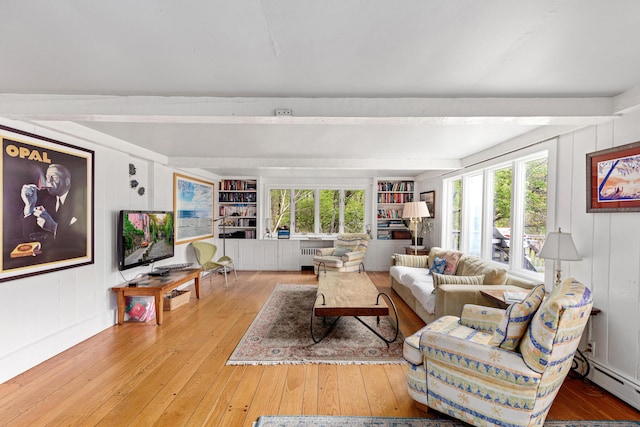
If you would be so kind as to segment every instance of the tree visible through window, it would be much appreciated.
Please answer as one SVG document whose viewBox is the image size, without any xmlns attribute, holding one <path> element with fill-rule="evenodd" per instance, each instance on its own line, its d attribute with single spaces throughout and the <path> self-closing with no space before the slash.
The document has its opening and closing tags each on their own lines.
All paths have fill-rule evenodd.
<svg viewBox="0 0 640 427">
<path fill-rule="evenodd" d="M 365 190 L 307 189 L 270 189 L 270 228 L 275 231 L 278 227 L 295 225 L 294 233 L 311 233 L 334 234 L 342 232 L 364 232 L 364 220 Z"/>
<path fill-rule="evenodd" d="M 445 245 L 450 248 L 480 255 L 485 258 L 507 264 L 514 270 L 526 270 L 540 273 L 544 272 L 544 263 L 537 255 L 543 245 L 547 230 L 547 178 L 548 160 L 546 151 L 514 160 L 510 163 L 452 178 L 446 181 L 448 204 Z M 484 218 L 479 209 L 483 204 L 488 206 Z M 486 182 L 483 192 L 481 182 L 484 178 Z"/>
</svg>

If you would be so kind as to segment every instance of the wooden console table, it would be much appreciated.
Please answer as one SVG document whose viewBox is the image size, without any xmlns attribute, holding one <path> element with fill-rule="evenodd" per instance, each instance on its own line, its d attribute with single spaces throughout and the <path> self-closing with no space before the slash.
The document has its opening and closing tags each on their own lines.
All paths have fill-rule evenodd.
<svg viewBox="0 0 640 427">
<path fill-rule="evenodd" d="M 164 276 L 147 276 L 129 281 L 111 288 L 117 295 L 117 305 L 118 325 L 124 324 L 124 316 L 127 296 L 155 296 L 156 324 L 161 325 L 163 321 L 163 295 L 183 284 L 193 280 L 194 282 L 196 297 L 199 298 L 200 284 L 200 274 L 202 270 L 199 268 L 189 268 L 191 269 L 175 270 Z M 135 282 L 135 286 L 131 285 Z"/>
</svg>

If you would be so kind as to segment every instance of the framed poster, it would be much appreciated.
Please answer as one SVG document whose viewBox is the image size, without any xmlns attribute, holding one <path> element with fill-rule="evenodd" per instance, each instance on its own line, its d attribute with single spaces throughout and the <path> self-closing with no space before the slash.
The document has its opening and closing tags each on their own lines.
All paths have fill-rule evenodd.
<svg viewBox="0 0 640 427">
<path fill-rule="evenodd" d="M 181 244 L 202 239 L 209 238 L 214 236 L 214 184 L 206 181 L 174 173 L 174 201 L 175 223 L 175 244 Z"/>
<path fill-rule="evenodd" d="M 3 254 L 0 269 L 0 282 L 93 263 L 94 241 L 94 152 L 80 147 L 0 125 L 3 152 L 2 157 L 2 236 Z"/>
<path fill-rule="evenodd" d="M 634 143 L 586 154 L 587 185 L 586 200 L 587 212 L 640 212 L 640 142 Z"/>
<path fill-rule="evenodd" d="M 430 217 L 430 218 L 434 218 L 435 216 L 435 191 L 427 191 L 429 192 L 424 192 L 420 193 L 420 201 L 422 201 L 426 202 L 429 211 Z"/>
</svg>

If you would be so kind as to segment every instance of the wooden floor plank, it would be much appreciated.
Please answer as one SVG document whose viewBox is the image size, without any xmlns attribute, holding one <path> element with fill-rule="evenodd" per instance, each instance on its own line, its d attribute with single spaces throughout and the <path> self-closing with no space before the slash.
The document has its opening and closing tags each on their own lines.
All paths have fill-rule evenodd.
<svg viewBox="0 0 640 427">
<path fill-rule="evenodd" d="M 365 396 L 367 393 L 362 375 L 360 365 L 346 365 L 339 367 L 338 385 L 340 406 L 341 413 L 349 413 L 353 415 L 366 416 L 371 416 L 371 411 L 368 402 L 364 399 L 353 398 L 356 396 Z"/>
<path fill-rule="evenodd" d="M 248 425 L 264 412 L 286 414 L 375 415 L 409 417 L 441 417 L 432 410 L 427 415 L 416 409 L 406 389 L 404 365 L 330 365 L 226 366 L 227 360 L 277 284 L 317 284 L 316 275 L 297 272 L 238 272 L 238 283 L 230 277 L 229 287 L 225 289 L 223 277 L 215 274 L 201 281 L 201 299 L 192 298 L 187 305 L 165 313 L 165 322 L 159 327 L 152 322 L 142 324 L 128 323 L 110 328 L 0 385 L 0 424 L 8 426 L 41 425 L 154 425 L 159 426 Z M 640 412 L 601 389 L 580 379 L 567 378 L 550 410 L 548 419 L 624 419 L 640 421 Z M 402 334 L 408 335 L 425 325 L 390 288 L 388 272 L 367 273 L 380 291 L 388 293 L 397 305 Z"/>
</svg>

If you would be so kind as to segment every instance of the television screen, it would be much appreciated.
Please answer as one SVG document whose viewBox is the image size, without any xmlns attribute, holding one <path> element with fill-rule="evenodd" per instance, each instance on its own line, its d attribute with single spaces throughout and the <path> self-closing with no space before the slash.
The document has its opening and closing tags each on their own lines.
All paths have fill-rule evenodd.
<svg viewBox="0 0 640 427">
<path fill-rule="evenodd" d="M 124 210 L 119 212 L 118 233 L 118 265 L 120 271 L 139 266 L 150 265 L 156 261 L 174 256 L 174 216 L 172 211 L 164 211 Z"/>
</svg>

